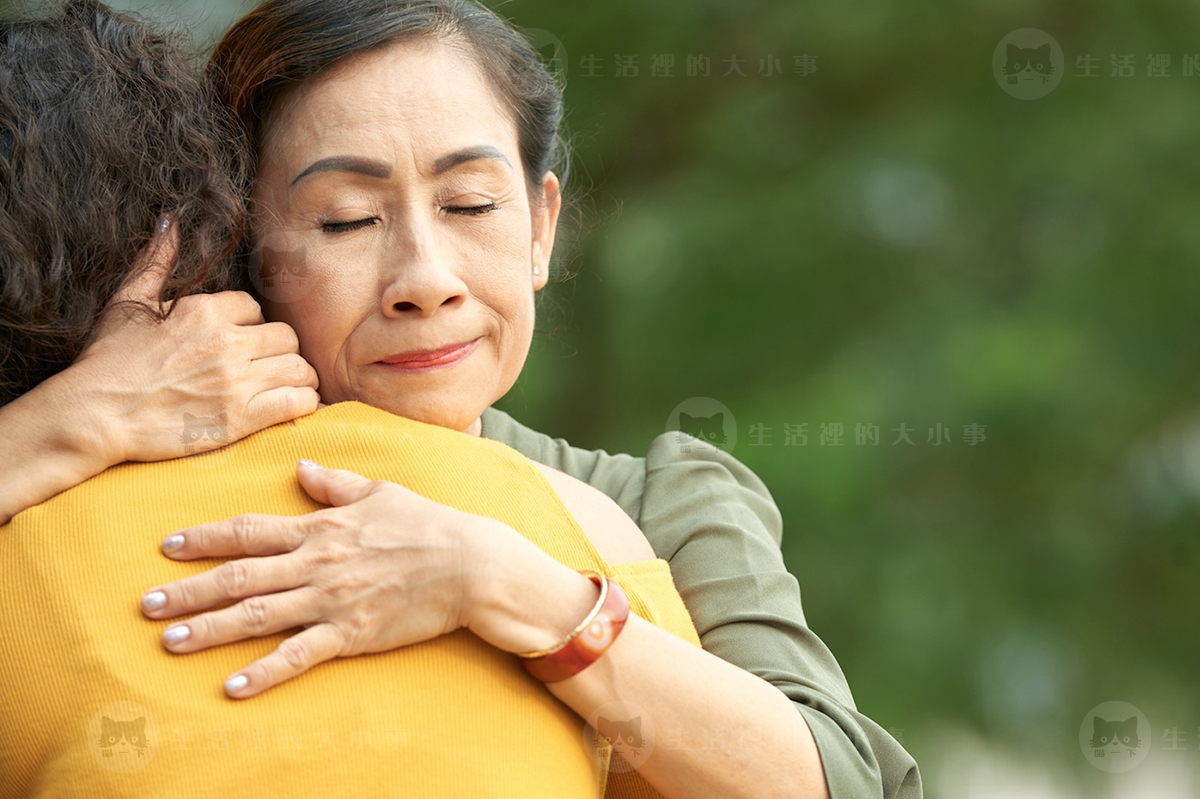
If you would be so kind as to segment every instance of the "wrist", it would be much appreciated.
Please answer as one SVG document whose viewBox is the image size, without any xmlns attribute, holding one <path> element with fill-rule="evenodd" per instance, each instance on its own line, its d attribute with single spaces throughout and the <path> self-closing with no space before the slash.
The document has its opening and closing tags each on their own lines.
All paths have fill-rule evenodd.
<svg viewBox="0 0 1200 799">
<path fill-rule="evenodd" d="M 108 407 L 101 392 L 96 391 L 80 362 L 47 379 L 27 395 L 31 401 L 36 401 L 41 411 L 39 415 L 44 420 L 43 439 L 56 455 L 73 465 L 73 473 L 89 477 L 125 460 L 127 436 L 116 409 Z"/>
<path fill-rule="evenodd" d="M 112 465 L 103 453 L 103 446 L 95 439 L 88 440 L 90 424 L 79 414 L 79 406 L 71 401 L 69 385 L 56 375 L 0 408 L 0 427 L 6 446 L 5 461 L 0 467 L 0 477 L 5 489 L 0 499 L 0 524 L 5 524 L 16 514 L 84 481 Z"/>
<path fill-rule="evenodd" d="M 464 595 L 464 625 L 482 639 L 504 651 L 514 653 L 538 650 L 552 646 L 575 628 L 594 606 L 600 591 L 590 578 L 557 561 L 509 526 L 494 522 L 500 529 L 484 530 L 472 568 L 468 572 Z"/>
</svg>

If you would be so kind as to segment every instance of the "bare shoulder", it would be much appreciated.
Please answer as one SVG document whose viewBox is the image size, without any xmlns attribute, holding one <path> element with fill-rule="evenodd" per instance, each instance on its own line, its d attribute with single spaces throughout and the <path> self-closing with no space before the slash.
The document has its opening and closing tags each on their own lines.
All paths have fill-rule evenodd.
<svg viewBox="0 0 1200 799">
<path fill-rule="evenodd" d="M 584 482 L 565 473 L 535 461 L 531 461 L 538 467 L 603 558 L 610 564 L 650 560 L 654 559 L 656 555 L 645 536 L 632 519 L 608 496 Z"/>
</svg>

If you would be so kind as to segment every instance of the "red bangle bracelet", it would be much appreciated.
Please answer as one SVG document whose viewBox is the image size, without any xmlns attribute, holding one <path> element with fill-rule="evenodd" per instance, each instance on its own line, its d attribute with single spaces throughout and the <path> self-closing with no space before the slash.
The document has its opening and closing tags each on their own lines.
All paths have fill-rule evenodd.
<svg viewBox="0 0 1200 799">
<path fill-rule="evenodd" d="M 618 584 L 595 571 L 580 571 L 601 588 L 600 598 L 586 618 L 572 631 L 548 649 L 518 654 L 525 669 L 534 677 L 544 682 L 554 682 L 564 680 L 578 673 L 600 657 L 609 647 L 625 625 L 630 611 L 627 597 Z"/>
</svg>

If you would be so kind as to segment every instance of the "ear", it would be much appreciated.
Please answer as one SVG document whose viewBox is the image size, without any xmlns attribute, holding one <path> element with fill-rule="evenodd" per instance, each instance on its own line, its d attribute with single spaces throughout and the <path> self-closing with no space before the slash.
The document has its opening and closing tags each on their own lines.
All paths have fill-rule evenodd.
<svg viewBox="0 0 1200 799">
<path fill-rule="evenodd" d="M 1013 44 L 1008 42 L 1007 47 L 1007 56 L 1009 60 L 1017 60 L 1019 52 L 1019 48 L 1018 48 Z"/>
<path fill-rule="evenodd" d="M 555 173 L 547 171 L 544 176 L 541 185 L 542 194 L 540 198 L 530 197 L 532 220 L 531 273 L 534 265 L 540 266 L 539 274 L 533 276 L 534 290 L 539 290 L 545 286 L 549 277 L 549 267 L 562 201 L 559 182 Z"/>
<path fill-rule="evenodd" d="M 694 417 L 684 412 L 680 411 L 680 424 L 688 423 L 692 422 Z"/>
<path fill-rule="evenodd" d="M 198 418 L 190 413 L 185 411 L 184 414 L 184 422 L 192 422 Z"/>
<path fill-rule="evenodd" d="M 1042 56 L 1049 57 L 1051 48 L 1050 42 L 1048 42 L 1037 49 L 1037 53 Z"/>
<path fill-rule="evenodd" d="M 718 426 L 723 428 L 723 412 L 719 412 L 713 416 L 713 419 Z"/>
</svg>

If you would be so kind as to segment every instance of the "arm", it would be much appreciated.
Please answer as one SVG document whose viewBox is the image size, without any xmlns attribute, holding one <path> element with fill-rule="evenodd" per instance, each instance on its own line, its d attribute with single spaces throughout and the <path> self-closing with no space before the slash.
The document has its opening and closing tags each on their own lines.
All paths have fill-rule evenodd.
<svg viewBox="0 0 1200 799">
<path fill-rule="evenodd" d="M 638 768 L 640 774 L 668 799 L 695 797 L 796 797 L 829 799 L 817 747 L 803 716 L 795 712 L 787 698 L 771 684 L 631 613 L 623 631 L 600 659 L 573 677 L 546 686 L 585 721 L 610 701 L 632 703 L 650 720 L 659 738 L 671 733 L 673 746 L 658 745 Z M 493 534 L 488 538 L 492 579 L 472 582 L 479 591 L 470 602 L 476 617 L 468 626 L 479 635 L 509 651 L 528 651 L 551 645 L 583 618 L 597 599 L 594 583 L 531 546 L 518 546 Z M 709 728 L 720 727 L 722 739 L 715 742 Z"/>
<path fill-rule="evenodd" d="M 0 525 L 6 524 L 15 514 L 126 460 L 153 461 L 185 456 L 181 437 L 185 430 L 185 411 L 202 418 L 224 418 L 227 441 L 205 439 L 196 443 L 196 451 L 212 449 L 273 424 L 315 411 L 318 401 L 316 371 L 299 355 L 296 334 L 284 323 L 264 323 L 257 301 L 244 292 L 192 295 L 175 301 L 167 318 L 161 322 L 128 311 L 117 302 L 156 302 L 175 256 L 179 233 L 172 227 L 143 250 L 128 282 L 113 299 L 90 344 L 73 364 L 0 409 L 0 436 L 9 450 L 0 462 Z"/>
<path fill-rule="evenodd" d="M 314 500 L 332 506 L 298 517 L 251 514 L 181 530 L 167 556 L 182 560 L 254 554 L 149 590 L 141 607 L 154 620 L 190 615 L 186 622 L 164 630 L 164 643 L 180 655 L 248 637 L 303 627 L 273 652 L 234 673 L 226 689 L 236 699 L 249 699 L 327 660 L 408 646 L 464 627 L 500 651 L 513 653 L 546 646 L 574 627 L 597 598 L 594 584 L 505 522 L 456 510 L 392 483 L 370 480 L 354 472 L 301 465 L 296 472 L 301 485 Z M 770 796 L 826 797 L 819 756 L 803 720 L 774 686 L 633 614 L 610 651 L 583 672 L 546 688 L 585 721 L 610 701 L 631 702 L 682 745 L 656 747 L 637 773 L 668 798 Z M 714 751 L 705 727 L 712 724 L 745 730 L 745 736 Z M 547 499 L 534 484 L 527 491 L 509 493 L 535 505 Z M 626 516 L 623 531 L 634 538 L 641 535 Z M 197 615 L 234 598 L 248 601 Z"/>
<path fill-rule="evenodd" d="M 769 681 L 791 701 L 794 711 L 805 718 L 817 741 L 832 799 L 875 797 L 918 799 L 923 795 L 919 770 L 914 758 L 882 727 L 857 709 L 846 679 L 833 654 L 806 623 L 797 579 L 788 572 L 781 555 L 782 517 L 767 488 L 751 469 L 720 449 L 693 446 L 691 453 L 681 453 L 672 433 L 657 436 L 648 449 L 639 525 L 661 557 L 668 558 L 674 578 L 706 650 Z"/>
<path fill-rule="evenodd" d="M 832 799 L 886 798 L 917 799 L 923 794 L 917 762 L 885 729 L 857 709 L 845 677 L 832 653 L 806 623 L 797 579 L 788 572 L 781 555 L 782 517 L 766 486 L 748 467 L 718 449 L 693 447 L 691 453 L 681 453 L 673 432 L 660 435 L 651 442 L 646 457 L 579 448 L 524 426 L 503 412 L 491 407 L 484 412 L 484 435 L 509 445 L 530 458 L 570 474 L 612 497 L 638 525 L 658 556 L 668 560 L 676 584 L 706 651 L 771 683 L 789 699 L 795 713 L 804 717 L 817 743 Z"/>
<path fill-rule="evenodd" d="M 89 417 L 86 393 L 73 386 L 73 376 L 69 369 L 36 386 L 33 390 L 0 408 L 0 436 L 6 443 L 7 454 L 0 464 L 0 483 L 5 486 L 0 494 L 0 525 L 6 524 L 16 514 L 90 478 L 115 463 L 99 430 L 100 421 Z"/>
</svg>

